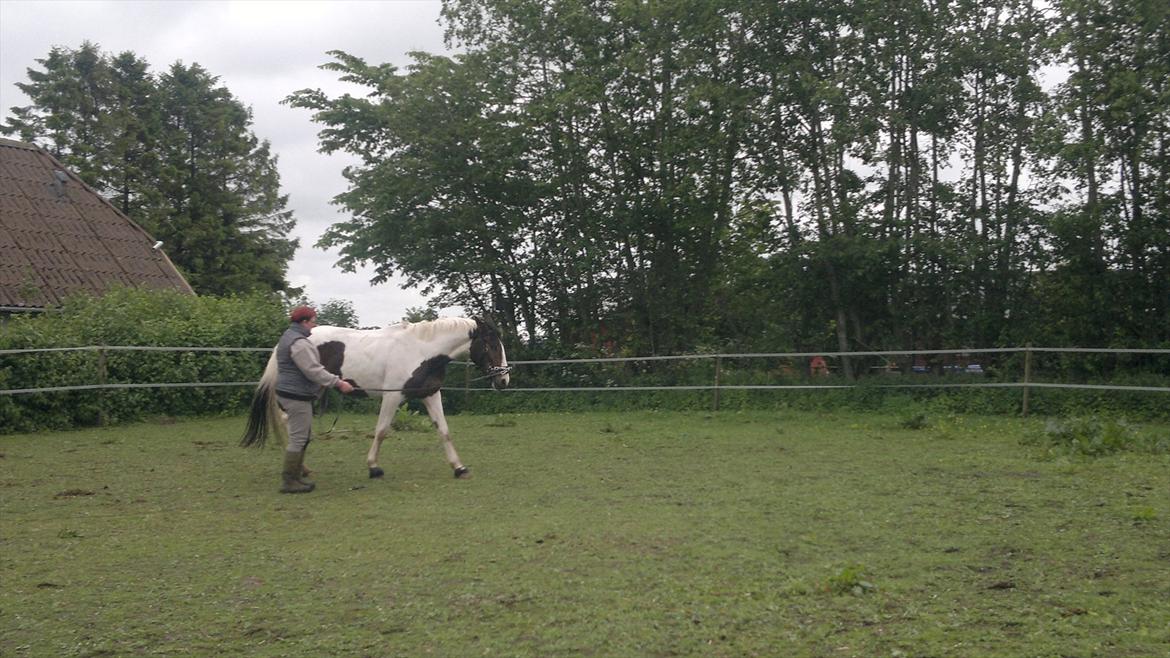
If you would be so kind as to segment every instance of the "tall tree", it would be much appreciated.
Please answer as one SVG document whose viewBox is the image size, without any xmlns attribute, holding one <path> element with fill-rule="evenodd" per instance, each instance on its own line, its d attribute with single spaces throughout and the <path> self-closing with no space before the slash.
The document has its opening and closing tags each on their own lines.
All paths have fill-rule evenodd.
<svg viewBox="0 0 1170 658">
<path fill-rule="evenodd" d="M 148 63 L 128 51 L 116 56 L 104 55 L 97 46 L 87 42 L 75 51 L 56 47 L 40 63 L 44 70 L 28 69 L 29 83 L 18 83 L 33 104 L 13 110 L 13 116 L 0 132 L 45 146 L 122 210 L 167 245 L 168 254 L 198 292 L 220 294 L 258 289 L 281 290 L 288 288 L 285 274 L 298 242 L 288 237 L 295 223 L 287 206 L 287 196 L 280 194 L 276 160 L 267 142 L 258 140 L 252 132 L 250 111 L 201 66 L 176 64 L 163 76 L 150 75 Z"/>
<path fill-rule="evenodd" d="M 97 45 L 87 42 L 75 50 L 54 47 L 45 58 L 37 60 L 44 70 L 28 69 L 29 82 L 16 84 L 34 103 L 30 106 L 13 108 L 10 120 L 0 131 L 8 135 L 18 135 L 23 141 L 40 143 L 71 168 L 89 184 L 101 190 L 107 189 L 118 155 L 111 152 L 111 142 L 117 131 L 113 110 L 123 89 L 108 58 L 103 55 Z"/>
<path fill-rule="evenodd" d="M 218 79 L 196 64 L 188 66 L 176 62 L 158 81 L 164 132 L 158 148 L 162 172 L 160 188 L 165 202 L 152 209 L 151 218 L 159 237 L 169 244 L 168 253 L 176 264 L 183 268 L 196 291 L 220 294 L 258 287 L 278 290 L 285 287 L 284 272 L 298 242 L 286 238 L 294 223 L 287 206 L 287 196 L 279 194 L 279 177 L 267 142 L 261 142 L 250 132 L 251 114 L 226 88 L 218 85 Z"/>
<path fill-rule="evenodd" d="M 374 262 L 382 276 L 396 270 L 452 301 L 496 308 L 502 319 L 561 346 L 588 345 L 602 329 L 633 353 L 675 352 L 713 344 L 842 351 L 997 344 L 1054 337 L 1090 345 L 1116 339 L 1166 340 L 1167 240 L 1167 36 L 1165 3 L 1069 0 L 1049 6 L 1029 0 L 778 2 L 579 0 L 445 0 L 443 16 L 464 54 L 451 59 L 419 55 L 404 72 L 338 52 L 327 67 L 370 90 L 369 96 L 331 98 L 311 89 L 295 93 L 288 102 L 314 110 L 325 148 L 361 155 L 363 166 L 349 170 L 351 190 L 338 199 L 356 214 L 327 233 L 326 243 L 342 247 L 347 263 Z M 1041 83 L 1041 67 L 1073 63 L 1070 83 L 1049 97 Z M 843 362 L 847 374 L 863 373 L 865 363 Z"/>
<path fill-rule="evenodd" d="M 1061 320 L 1053 325 L 1053 340 L 1086 344 L 1122 341 L 1135 336 L 1149 342 L 1170 340 L 1170 148 L 1170 8 L 1159 2 L 1118 2 L 1111 0 L 1067 0 L 1061 4 L 1059 40 L 1073 73 L 1055 94 L 1053 120 L 1056 125 L 1054 174 L 1076 182 L 1049 226 L 1054 239 L 1051 274 L 1044 283 L 1053 294 L 1042 300 L 1049 314 Z"/>
<path fill-rule="evenodd" d="M 532 185 L 521 150 L 523 126 L 512 113 L 510 85 L 496 85 L 495 77 L 508 74 L 506 69 L 493 71 L 482 58 L 467 56 L 456 59 L 418 54 L 407 75 L 400 75 L 392 65 L 372 66 L 349 54 L 333 52 L 336 61 L 325 66 L 349 81 L 374 88 L 369 97 L 328 99 L 319 91 L 306 90 L 290 95 L 289 104 L 315 110 L 314 119 L 330 127 L 321 133 L 324 151 L 347 150 L 359 156 L 363 164 L 345 171 L 351 188 L 337 199 L 353 213 L 353 218 L 335 225 L 321 239 L 321 246 L 341 246 L 343 268 L 369 261 L 376 264 L 376 280 L 383 281 L 398 271 L 412 283 L 438 289 L 447 304 L 462 304 L 477 311 L 504 310 L 514 326 L 517 314 L 534 334 L 536 292 L 530 286 L 535 249 L 530 241 L 529 220 L 534 220 Z"/>
</svg>

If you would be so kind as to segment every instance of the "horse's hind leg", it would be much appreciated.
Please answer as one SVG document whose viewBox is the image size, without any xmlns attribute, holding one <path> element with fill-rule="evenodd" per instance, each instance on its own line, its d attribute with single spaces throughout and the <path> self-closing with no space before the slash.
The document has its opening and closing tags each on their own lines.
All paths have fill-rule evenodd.
<svg viewBox="0 0 1170 658">
<path fill-rule="evenodd" d="M 383 398 L 378 421 L 376 426 L 372 443 L 367 456 L 367 462 L 370 478 L 381 478 L 384 474 L 383 469 L 378 466 L 378 457 L 382 441 L 389 432 L 390 428 L 398 407 L 403 397 L 397 393 L 387 393 Z"/>
<path fill-rule="evenodd" d="M 440 392 L 434 394 L 422 400 L 424 405 L 440 436 L 441 444 L 444 449 L 447 460 L 453 469 L 456 478 L 470 478 L 470 471 L 461 462 L 450 438 L 448 426 L 444 415 Z"/>
</svg>

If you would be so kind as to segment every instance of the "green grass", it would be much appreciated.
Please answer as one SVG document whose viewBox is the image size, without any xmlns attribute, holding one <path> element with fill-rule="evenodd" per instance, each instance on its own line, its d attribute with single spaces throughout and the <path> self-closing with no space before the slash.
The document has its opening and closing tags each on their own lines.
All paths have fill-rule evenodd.
<svg viewBox="0 0 1170 658">
<path fill-rule="evenodd" d="M 1052 456 L 1020 440 L 1043 429 L 1043 421 L 955 417 L 908 423 L 898 417 L 794 413 L 665 413 L 452 416 L 453 438 L 475 478 L 455 481 L 432 432 L 414 421 L 383 445 L 384 481 L 367 480 L 364 459 L 373 417 L 343 416 L 334 436 L 316 439 L 308 452 L 319 490 L 303 496 L 278 495 L 279 449 L 248 451 L 235 447 L 243 419 L 215 419 L 0 437 L 0 655 L 9 656 L 742 656 L 1151 657 L 1170 653 L 1170 456 L 1124 452 L 1099 458 Z M 1139 431 L 1166 435 L 1166 426 L 1144 426 Z"/>
</svg>

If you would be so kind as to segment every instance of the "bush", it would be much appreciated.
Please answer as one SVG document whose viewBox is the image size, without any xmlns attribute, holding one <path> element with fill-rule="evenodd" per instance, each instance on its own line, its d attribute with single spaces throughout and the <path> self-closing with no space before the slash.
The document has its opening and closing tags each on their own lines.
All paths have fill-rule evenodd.
<svg viewBox="0 0 1170 658">
<path fill-rule="evenodd" d="M 852 384 L 840 375 L 809 377 L 801 371 L 777 366 L 759 358 L 724 358 L 720 375 L 720 385 L 800 385 L 805 388 L 761 390 L 724 388 L 719 391 L 720 410 L 765 409 L 871 411 L 905 416 L 920 411 L 935 415 L 1015 415 L 1021 412 L 1022 390 L 1017 388 L 940 388 L 930 384 L 994 383 L 1019 381 L 1021 374 L 1008 367 L 996 368 L 999 374 L 878 376 L 861 377 L 856 387 L 836 389 L 831 386 Z M 670 390 L 542 391 L 499 394 L 477 391 L 465 397 L 457 392 L 457 409 L 486 414 L 530 411 L 639 410 L 709 410 L 714 408 L 715 392 L 710 388 Z M 709 386 L 714 383 L 714 360 L 708 359 L 595 363 L 537 363 L 514 366 L 512 386 L 539 389 L 601 387 Z M 1170 420 L 1170 407 L 1162 402 L 1164 394 L 1156 392 L 1033 388 L 1031 394 L 1030 412 L 1041 417 L 1094 413 L 1127 417 L 1136 420 Z M 1082 383 L 1167 387 L 1166 374 L 1138 370 L 1114 372 Z M 518 349 L 509 351 L 510 361 L 563 358 L 586 358 L 590 355 L 529 355 Z M 452 386 L 461 386 L 463 374 L 453 368 L 447 382 Z M 911 385 L 907 388 L 892 388 L 890 384 Z"/>
<path fill-rule="evenodd" d="M 171 291 L 128 289 L 116 289 L 100 297 L 80 296 L 69 299 L 59 311 L 12 317 L 0 334 L 0 350 L 104 346 L 233 347 L 271 348 L 287 323 L 280 299 L 272 295 L 198 297 Z M 0 356 L 0 389 L 46 388 L 100 383 L 103 359 L 106 383 L 250 382 L 259 379 L 269 354 L 261 352 L 131 351 L 78 351 L 26 353 Z M 0 432 L 7 433 L 66 428 L 138 419 L 152 415 L 199 415 L 236 412 L 244 408 L 251 396 L 250 386 L 231 387 L 86 390 L 0 396 Z"/>
<path fill-rule="evenodd" d="M 103 346 L 271 347 L 287 324 L 281 300 L 272 295 L 215 298 L 124 288 L 99 297 L 75 297 L 59 312 L 14 317 L 0 333 L 0 349 Z M 722 358 L 719 378 L 722 386 L 796 384 L 806 387 L 774 390 L 720 389 L 720 410 L 870 411 L 907 417 L 907 422 L 925 427 L 927 418 L 965 414 L 1019 414 L 1023 392 L 1007 388 L 889 388 L 888 384 L 961 383 L 1020 380 L 1016 365 L 1006 359 L 982 377 L 920 375 L 863 377 L 856 388 L 826 388 L 850 383 L 840 376 L 812 377 L 790 362 L 752 357 Z M 467 378 L 460 364 L 449 368 L 444 406 L 447 413 L 503 414 L 529 411 L 642 410 L 711 410 L 715 404 L 713 358 L 593 363 L 538 363 L 514 367 L 513 386 L 546 390 L 500 394 L 489 391 L 458 392 Z M 215 382 L 256 381 L 263 369 L 268 353 L 86 351 L 0 355 L 0 388 L 15 389 L 97 384 L 103 358 L 108 383 Z M 137 419 L 145 416 L 236 413 L 247 405 L 252 389 L 241 387 L 91 390 L 0 396 L 0 433 L 64 428 Z M 1049 416 L 1076 416 L 1088 413 L 1141 420 L 1170 420 L 1170 405 L 1164 405 L 1162 392 L 1032 389 L 1031 413 Z M 1124 361 L 1101 376 L 1119 385 L 1166 387 L 1163 360 Z M 508 354 L 513 362 L 557 358 L 586 358 L 599 356 L 585 348 L 562 354 L 518 348 Z M 671 390 L 553 391 L 557 388 L 691 386 L 703 388 Z M 345 399 L 345 410 L 377 413 L 380 401 Z M 1068 372 L 1049 370 L 1045 379 L 1067 379 Z M 407 407 L 421 414 L 422 405 L 412 401 Z M 472 384 L 474 388 L 489 388 L 483 380 Z"/>
<path fill-rule="evenodd" d="M 1052 455 L 1076 455 L 1094 457 L 1109 455 L 1121 452 L 1170 453 L 1170 437 L 1158 438 L 1142 434 L 1135 426 L 1120 419 L 1102 419 L 1098 417 L 1055 419 L 1048 421 L 1043 430 L 1029 438 L 1026 442 L 1044 448 Z"/>
<path fill-rule="evenodd" d="M 837 595 L 850 594 L 858 596 L 877 590 L 875 586 L 864 579 L 865 568 L 860 565 L 850 565 L 845 567 L 839 572 L 829 577 L 824 587 L 825 591 Z"/>
</svg>

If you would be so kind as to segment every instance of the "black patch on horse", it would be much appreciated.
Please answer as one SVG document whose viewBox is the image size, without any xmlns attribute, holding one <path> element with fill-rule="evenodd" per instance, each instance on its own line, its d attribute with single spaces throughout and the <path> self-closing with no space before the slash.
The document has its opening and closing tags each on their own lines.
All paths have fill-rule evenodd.
<svg viewBox="0 0 1170 658">
<path fill-rule="evenodd" d="M 322 366 L 329 372 L 340 377 L 342 373 L 342 367 L 344 360 L 345 344 L 339 341 L 328 341 L 318 346 L 319 353 Z"/>
<path fill-rule="evenodd" d="M 452 360 L 450 356 L 440 355 L 425 360 L 415 369 L 411 376 L 403 386 L 403 394 L 409 398 L 423 398 L 431 396 L 441 388 L 445 375 L 447 366 Z"/>
<path fill-rule="evenodd" d="M 329 341 L 322 344 L 318 347 L 322 365 L 327 371 L 340 377 L 342 376 L 342 368 L 344 361 L 345 344 L 339 341 Z M 353 379 L 345 378 L 343 379 L 354 387 L 354 391 L 349 395 L 352 397 L 360 397 L 364 398 L 369 397 L 367 393 L 361 389 Z"/>
</svg>

